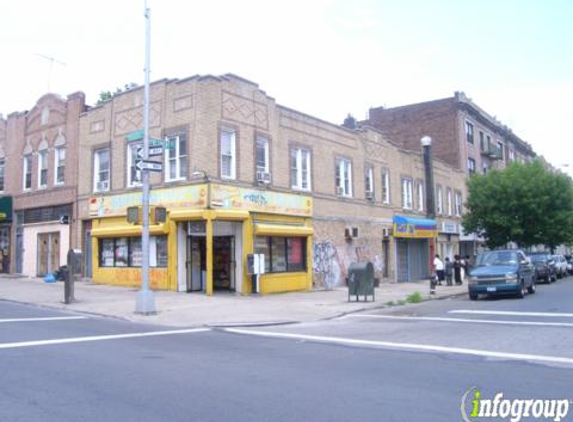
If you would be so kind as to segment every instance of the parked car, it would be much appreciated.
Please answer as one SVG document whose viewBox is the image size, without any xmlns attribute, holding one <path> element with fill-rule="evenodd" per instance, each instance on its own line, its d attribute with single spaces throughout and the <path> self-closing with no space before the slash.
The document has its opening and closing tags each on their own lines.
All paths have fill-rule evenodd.
<svg viewBox="0 0 573 422">
<path fill-rule="evenodd" d="M 567 276 L 568 272 L 567 271 L 567 262 L 563 255 L 553 255 L 553 259 L 555 263 L 555 269 L 557 277 L 557 278 L 561 278 L 565 276 Z"/>
<path fill-rule="evenodd" d="M 535 280 L 542 280 L 548 283 L 556 281 L 555 264 L 552 256 L 548 253 L 532 253 L 528 255 L 528 256 L 535 268 Z"/>
<path fill-rule="evenodd" d="M 475 264 L 469 275 L 468 292 L 471 300 L 477 300 L 480 294 L 492 295 L 505 294 L 513 294 L 519 298 L 523 298 L 527 292 L 533 294 L 536 290 L 534 266 L 522 250 L 514 249 L 507 250 L 497 250 L 485 252 L 478 254 Z"/>
<path fill-rule="evenodd" d="M 565 258 L 567 262 L 567 269 L 569 274 L 573 274 L 573 256 L 571 255 L 565 255 Z"/>
</svg>

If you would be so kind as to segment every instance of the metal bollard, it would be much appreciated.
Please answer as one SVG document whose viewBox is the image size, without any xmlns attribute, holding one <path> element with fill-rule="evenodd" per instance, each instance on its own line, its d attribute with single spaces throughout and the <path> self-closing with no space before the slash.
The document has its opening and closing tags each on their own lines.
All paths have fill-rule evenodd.
<svg viewBox="0 0 573 422">
<path fill-rule="evenodd" d="M 68 252 L 67 257 L 68 267 L 67 276 L 64 282 L 64 303 L 69 304 L 75 301 L 74 292 L 74 285 L 76 269 L 76 261 L 75 252 L 72 248 Z"/>
</svg>

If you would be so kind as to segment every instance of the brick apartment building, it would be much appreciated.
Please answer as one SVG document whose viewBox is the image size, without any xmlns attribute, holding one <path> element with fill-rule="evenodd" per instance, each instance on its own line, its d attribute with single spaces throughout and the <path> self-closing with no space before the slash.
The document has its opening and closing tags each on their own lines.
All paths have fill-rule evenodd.
<svg viewBox="0 0 573 422">
<path fill-rule="evenodd" d="M 33 276 L 42 276 L 57 269 L 65 263 L 68 249 L 76 246 L 72 236 L 75 226 L 75 209 L 78 174 L 79 116 L 86 109 L 84 93 L 77 92 L 64 99 L 54 94 L 47 94 L 40 98 L 31 110 L 23 112 L 15 112 L 0 120 L 0 198 L 7 211 L 0 210 L 0 248 L 3 258 L 3 270 Z M 66 225 L 60 222 L 61 217 L 67 220 Z"/>
<path fill-rule="evenodd" d="M 364 122 L 377 128 L 391 141 L 403 147 L 410 149 L 416 148 L 421 136 L 428 135 L 434 139 L 433 155 L 450 165 L 461 170 L 468 176 L 475 173 L 484 173 L 493 168 L 504 168 L 507 164 L 515 161 L 522 162 L 532 161 L 536 155 L 530 145 L 513 133 L 510 128 L 502 124 L 478 106 L 462 92 L 456 92 L 453 97 L 415 104 L 389 108 L 379 107 L 370 109 L 368 121 Z M 483 243 L 475 234 L 461 235 L 460 252 L 464 255 L 474 255 Z"/>
<path fill-rule="evenodd" d="M 394 145 L 379 130 L 367 125 L 348 129 L 279 105 L 254 83 L 230 74 L 222 76 L 198 76 L 180 80 L 159 80 L 150 86 L 150 136 L 164 151 L 153 159 L 163 164 L 163 172 L 151 174 L 152 204 L 167 207 L 167 221 L 151 225 L 151 284 L 154 288 L 212 293 L 217 289 L 251 293 L 251 280 L 246 270 L 247 254 L 264 253 L 266 273 L 260 278 L 259 289 L 262 293 L 310 289 L 313 284 L 330 287 L 343 284 L 349 263 L 373 261 L 379 279 L 409 281 L 428 275 L 430 246 L 439 231 L 437 250 L 448 256 L 458 251 L 459 225 L 465 191 L 464 172 L 439 158 L 433 162 L 439 213 L 435 221 L 425 219 L 424 169 L 419 141 L 407 147 Z M 136 155 L 141 142 L 143 90 L 136 87 L 84 112 L 80 118 L 80 142 L 78 192 L 78 209 L 75 242 L 83 247 L 86 257 L 86 273 L 96 282 L 138 285 L 141 256 L 140 227 L 126 223 L 126 208 L 140 203 L 140 186 Z"/>
</svg>

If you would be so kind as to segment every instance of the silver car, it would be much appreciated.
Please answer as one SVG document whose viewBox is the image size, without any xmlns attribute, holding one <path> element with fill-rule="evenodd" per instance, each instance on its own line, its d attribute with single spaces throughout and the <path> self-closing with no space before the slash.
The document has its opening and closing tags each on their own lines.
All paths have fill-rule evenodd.
<svg viewBox="0 0 573 422">
<path fill-rule="evenodd" d="M 554 255 L 553 258 L 555 265 L 555 270 L 557 278 L 561 278 L 565 276 L 567 276 L 568 272 L 567 271 L 567 262 L 564 256 L 560 254 L 556 255 Z"/>
</svg>

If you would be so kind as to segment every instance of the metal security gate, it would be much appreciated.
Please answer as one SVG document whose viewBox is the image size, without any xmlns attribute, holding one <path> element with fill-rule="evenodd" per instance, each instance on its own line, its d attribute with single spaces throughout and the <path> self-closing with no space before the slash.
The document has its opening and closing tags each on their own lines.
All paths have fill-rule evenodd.
<svg viewBox="0 0 573 422">
<path fill-rule="evenodd" d="M 423 280 L 429 277 L 429 247 L 427 239 L 396 239 L 397 271 L 397 282 L 410 282 Z"/>
</svg>

